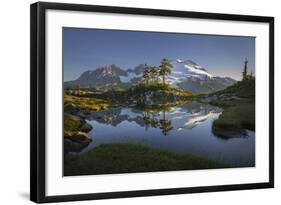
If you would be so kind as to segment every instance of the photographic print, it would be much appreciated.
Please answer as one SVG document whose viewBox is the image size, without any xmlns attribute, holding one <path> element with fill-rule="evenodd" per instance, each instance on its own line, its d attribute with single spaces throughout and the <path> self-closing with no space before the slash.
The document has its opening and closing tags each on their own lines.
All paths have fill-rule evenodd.
<svg viewBox="0 0 281 205">
<path fill-rule="evenodd" d="M 108 174 L 209 169 L 251 167 L 255 167 L 255 37 L 245 36 L 209 35 L 178 33 L 92 29 L 63 27 L 63 71 L 64 97 L 63 140 L 64 160 L 63 171 L 65 176 Z"/>
<path fill-rule="evenodd" d="M 39 203 L 165 195 L 270 188 L 274 188 L 274 17 L 230 14 L 197 12 L 76 4 L 37 2 L 30 6 L 30 161 L 30 200 Z"/>
</svg>

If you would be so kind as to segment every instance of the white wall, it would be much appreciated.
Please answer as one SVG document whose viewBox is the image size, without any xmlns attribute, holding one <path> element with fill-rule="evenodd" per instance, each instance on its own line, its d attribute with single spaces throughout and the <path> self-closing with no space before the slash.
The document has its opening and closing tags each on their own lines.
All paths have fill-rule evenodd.
<svg viewBox="0 0 281 205">
<path fill-rule="evenodd" d="M 25 1 L 21 0 L 1 1 L 0 14 L 0 72 L 0 86 L 1 90 L 0 107 L 0 132 L 1 138 L 0 159 L 1 163 L 0 170 L 0 204 L 32 204 L 28 201 L 29 193 L 29 4 L 35 2 L 29 0 Z M 281 104 L 281 95 L 279 89 L 281 86 L 281 81 L 277 78 L 281 78 L 280 63 L 279 52 L 280 54 L 281 16 L 280 7 L 277 0 L 233 0 L 229 1 L 223 0 L 174 0 L 170 1 L 150 0 L 140 0 L 136 1 L 124 0 L 106 0 L 62 1 L 61 2 L 93 4 L 166 9 L 209 12 L 227 13 L 231 13 L 253 15 L 267 15 L 275 17 L 275 48 L 276 58 L 275 62 L 276 96 L 276 105 Z M 277 204 L 280 199 L 281 185 L 280 171 L 281 171 L 280 157 L 281 151 L 281 141 L 279 137 L 281 133 L 281 129 L 278 128 L 281 121 L 280 117 L 281 111 L 278 106 L 275 110 L 276 119 L 275 144 L 276 149 L 275 153 L 276 159 L 276 188 L 274 189 L 211 193 L 139 198 L 106 200 L 97 201 L 95 204 L 172 204 L 214 204 L 218 205 L 223 204 L 233 205 L 242 204 Z M 92 202 L 78 202 L 84 204 L 94 204 Z M 73 201 L 71 204 L 78 204 Z"/>
</svg>

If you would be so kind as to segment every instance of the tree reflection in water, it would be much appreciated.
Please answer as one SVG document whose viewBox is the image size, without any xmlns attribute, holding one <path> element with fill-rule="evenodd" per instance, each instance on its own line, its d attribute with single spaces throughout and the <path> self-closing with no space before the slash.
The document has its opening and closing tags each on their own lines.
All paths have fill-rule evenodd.
<svg viewBox="0 0 281 205">
<path fill-rule="evenodd" d="M 164 135 L 168 135 L 171 130 L 173 130 L 173 128 L 171 120 L 167 119 L 166 114 L 170 109 L 169 107 L 165 107 L 165 108 L 158 109 L 154 109 L 144 110 L 143 113 L 143 120 L 145 124 L 145 129 L 148 130 L 149 128 L 149 127 L 162 129 L 161 130 Z M 159 115 L 159 112 L 161 110 L 162 115 L 163 116 Z"/>
<path fill-rule="evenodd" d="M 145 129 L 145 131 L 149 131 L 149 128 L 155 128 L 161 130 L 163 135 L 169 135 L 172 130 L 192 129 L 201 124 L 208 119 L 217 113 L 221 112 L 223 109 L 206 104 L 196 102 L 192 102 L 187 104 L 179 106 L 163 105 L 155 105 L 148 107 L 120 108 L 122 107 L 96 112 L 94 112 L 87 116 L 87 121 L 95 121 L 99 123 L 110 125 L 114 127 L 118 127 L 121 123 L 128 122 L 133 122 L 137 124 Z"/>
</svg>

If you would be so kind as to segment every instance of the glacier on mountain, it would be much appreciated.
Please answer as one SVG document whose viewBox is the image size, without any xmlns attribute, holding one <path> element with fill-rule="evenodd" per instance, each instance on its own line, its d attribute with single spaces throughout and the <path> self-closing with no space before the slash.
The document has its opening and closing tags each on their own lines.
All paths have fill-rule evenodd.
<svg viewBox="0 0 281 205">
<path fill-rule="evenodd" d="M 167 77 L 167 82 L 174 87 L 178 87 L 177 84 L 182 82 L 188 78 L 192 78 L 191 77 L 200 79 L 201 80 L 212 79 L 213 77 L 211 74 L 206 71 L 206 69 L 190 60 L 184 60 L 178 59 L 170 62 L 172 65 L 173 66 L 171 74 L 168 76 Z"/>
</svg>

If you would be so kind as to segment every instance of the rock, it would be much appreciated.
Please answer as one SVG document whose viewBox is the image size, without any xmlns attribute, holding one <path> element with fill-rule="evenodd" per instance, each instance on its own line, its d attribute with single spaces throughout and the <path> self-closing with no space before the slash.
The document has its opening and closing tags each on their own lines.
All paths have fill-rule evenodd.
<svg viewBox="0 0 281 205">
<path fill-rule="evenodd" d="M 93 128 L 89 123 L 85 123 L 81 128 L 80 130 L 83 132 L 87 132 L 86 133 L 90 132 Z"/>
<path fill-rule="evenodd" d="M 235 96 L 231 96 L 231 100 L 240 100 L 242 98 Z"/>
<path fill-rule="evenodd" d="M 68 139 L 64 139 L 64 151 L 65 153 L 72 152 L 80 152 L 85 146 L 82 145 L 82 144 L 75 142 L 72 141 Z"/>
<path fill-rule="evenodd" d="M 73 115 L 65 113 L 65 115 L 64 113 L 65 117 L 71 119 L 72 120 L 79 121 L 83 120 L 81 118 L 75 115 Z"/>
<path fill-rule="evenodd" d="M 76 105 L 72 103 L 67 103 L 69 104 L 64 105 L 64 112 L 73 114 L 77 113 L 78 109 L 79 110 L 77 106 Z"/>
<path fill-rule="evenodd" d="M 93 139 L 89 138 L 88 134 L 83 132 L 78 131 L 70 132 L 69 131 L 64 133 L 64 149 L 65 153 L 72 152 L 79 152 L 86 147 L 87 147 L 92 140 Z"/>
<path fill-rule="evenodd" d="M 201 102 L 209 103 L 210 102 L 218 100 L 218 99 L 217 95 L 212 95 L 201 99 Z"/>
<path fill-rule="evenodd" d="M 70 132 L 80 131 L 81 127 L 86 123 L 86 121 L 80 118 L 81 117 L 75 115 L 65 114 L 64 117 L 64 130 Z"/>
<path fill-rule="evenodd" d="M 73 141 L 82 141 L 87 140 L 91 141 L 91 138 L 89 138 L 88 134 L 84 132 L 78 131 L 69 131 L 64 133 L 64 138 L 68 138 Z"/>
</svg>

